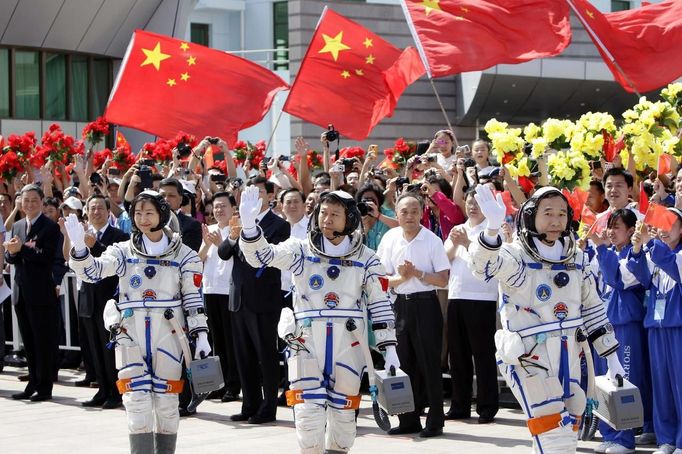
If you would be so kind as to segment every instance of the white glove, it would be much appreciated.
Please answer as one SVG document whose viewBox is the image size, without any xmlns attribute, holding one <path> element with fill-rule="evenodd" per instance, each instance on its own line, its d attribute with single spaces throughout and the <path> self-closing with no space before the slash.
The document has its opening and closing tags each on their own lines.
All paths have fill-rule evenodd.
<svg viewBox="0 0 682 454">
<path fill-rule="evenodd" d="M 278 336 L 285 341 L 287 336 L 295 333 L 296 329 L 296 322 L 294 314 L 291 308 L 286 307 L 281 310 L 280 317 L 277 328 L 278 332 Z"/>
<path fill-rule="evenodd" d="M 194 359 L 202 359 L 202 352 L 204 357 L 211 353 L 211 348 L 208 340 L 207 331 L 202 331 L 198 333 L 195 344 L 196 348 L 195 351 Z"/>
<path fill-rule="evenodd" d="M 390 371 L 392 365 L 396 370 L 400 368 L 400 361 L 397 354 L 396 349 L 394 345 L 390 345 L 385 347 L 385 362 L 384 371 Z"/>
<path fill-rule="evenodd" d="M 258 186 L 253 185 L 248 187 L 242 192 L 239 210 L 242 226 L 246 234 L 247 231 L 255 229 L 256 225 L 256 219 L 261 210 L 262 204 L 260 197 L 260 191 Z"/>
<path fill-rule="evenodd" d="M 72 247 L 75 251 L 76 255 L 80 255 L 85 252 L 87 248 L 84 239 L 85 233 L 84 229 L 82 225 L 75 214 L 70 214 L 65 220 L 64 224 L 67 231 L 67 234 L 71 242 Z"/>
<path fill-rule="evenodd" d="M 619 360 L 618 356 L 616 352 L 614 352 L 606 357 L 608 367 L 607 375 L 611 382 L 617 386 L 618 382 L 615 375 L 619 375 L 625 379 L 626 374 Z"/>
<path fill-rule="evenodd" d="M 476 193 L 474 196 L 479 206 L 480 211 L 485 217 L 487 221 L 487 228 L 490 230 L 498 230 L 504 222 L 506 214 L 506 207 L 502 198 L 502 194 L 498 193 L 496 197 L 495 197 L 490 189 L 484 185 L 476 185 Z"/>
</svg>

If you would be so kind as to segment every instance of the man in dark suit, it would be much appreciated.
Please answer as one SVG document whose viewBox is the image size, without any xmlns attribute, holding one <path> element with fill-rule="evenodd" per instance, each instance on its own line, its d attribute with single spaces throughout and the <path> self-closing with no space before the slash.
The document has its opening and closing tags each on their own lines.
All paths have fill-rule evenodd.
<svg viewBox="0 0 682 454">
<path fill-rule="evenodd" d="M 228 238 L 220 246 L 218 250 L 219 257 L 224 260 L 234 257 L 230 294 L 229 309 L 233 312 L 232 323 L 238 371 L 242 385 L 243 402 L 241 413 L 231 416 L 232 421 L 247 421 L 252 424 L 259 424 L 276 420 L 279 372 L 277 324 L 283 304 L 280 270 L 273 268 L 254 269 L 248 264 L 239 248 L 239 240 L 234 242 Z M 269 243 L 276 244 L 285 240 L 290 236 L 290 225 L 271 211 L 268 205 L 274 196 L 274 185 L 263 177 L 254 177 L 248 183 L 259 187 L 262 206 L 257 222 Z"/>
<path fill-rule="evenodd" d="M 93 398 L 81 403 L 85 407 L 92 407 L 101 406 L 106 409 L 116 408 L 122 405 L 122 399 L 116 386 L 117 375 L 114 350 L 106 347 L 110 339 L 109 333 L 105 328 L 103 321 L 104 308 L 108 300 L 117 297 L 118 277 L 112 276 L 95 283 L 83 282 L 78 297 L 78 313 L 85 331 L 85 335 L 91 354 L 99 389 Z M 112 244 L 128 240 L 130 236 L 118 229 L 108 225 L 110 209 L 109 200 L 100 194 L 94 194 L 88 198 L 86 205 L 89 227 L 85 237 L 86 244 L 94 257 L 98 257 Z M 64 240 L 68 242 L 68 236 Z"/>
<path fill-rule="evenodd" d="M 29 399 L 33 401 L 42 401 L 51 399 L 52 395 L 54 365 L 57 346 L 57 331 L 59 314 L 58 301 L 52 274 L 52 267 L 56 249 L 59 241 L 59 226 L 42 214 L 43 190 L 37 185 L 30 184 L 24 187 L 21 192 L 21 204 L 26 217 L 12 225 L 11 239 L 5 243 L 5 260 L 16 268 L 12 292 L 20 332 L 26 352 L 29 371 L 29 379 L 24 391 L 13 395 L 13 399 Z"/>
<path fill-rule="evenodd" d="M 180 226 L 182 241 L 185 245 L 198 252 L 201 246 L 202 240 L 202 236 L 201 223 L 195 219 L 180 212 L 180 208 L 182 203 L 183 191 L 183 187 L 179 180 L 172 178 L 166 178 L 160 182 L 159 192 L 169 204 L 177 216 Z"/>
</svg>

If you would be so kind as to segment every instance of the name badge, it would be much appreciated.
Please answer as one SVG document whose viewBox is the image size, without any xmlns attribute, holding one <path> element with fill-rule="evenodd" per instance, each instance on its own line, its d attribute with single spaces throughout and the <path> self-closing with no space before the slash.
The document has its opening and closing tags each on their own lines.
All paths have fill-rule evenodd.
<svg viewBox="0 0 682 454">
<path fill-rule="evenodd" d="M 663 320 L 665 316 L 666 302 L 665 296 L 661 296 L 656 299 L 654 310 L 654 320 L 659 321 Z"/>
</svg>

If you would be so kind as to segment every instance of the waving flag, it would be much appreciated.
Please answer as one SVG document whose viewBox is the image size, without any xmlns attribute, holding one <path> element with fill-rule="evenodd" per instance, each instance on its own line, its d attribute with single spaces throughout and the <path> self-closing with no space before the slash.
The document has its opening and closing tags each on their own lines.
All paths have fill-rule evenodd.
<svg viewBox="0 0 682 454">
<path fill-rule="evenodd" d="M 513 64 L 560 54 L 568 45 L 572 37 L 569 16 L 569 7 L 564 0 L 402 0 L 403 8 L 414 37 L 427 63 L 427 70 L 433 78 L 470 71 L 482 70 L 498 64 Z"/>
<path fill-rule="evenodd" d="M 392 115 L 398 100 L 405 88 L 424 74 L 425 70 L 416 50 L 410 47 L 402 51 L 360 25 L 329 9 L 325 8 L 305 55 L 283 110 L 302 119 L 323 127 L 331 123 L 343 135 L 355 140 L 364 140 L 373 128 L 384 118 Z"/>
<path fill-rule="evenodd" d="M 152 33 L 138 30 L 133 35 L 105 112 L 105 117 L 108 122 L 138 129 L 165 138 L 171 138 L 181 131 L 200 137 L 217 136 L 224 138 L 231 146 L 236 140 L 238 131 L 258 123 L 268 111 L 277 92 L 289 88 L 285 81 L 269 70 L 242 58 L 217 50 Z"/>
</svg>

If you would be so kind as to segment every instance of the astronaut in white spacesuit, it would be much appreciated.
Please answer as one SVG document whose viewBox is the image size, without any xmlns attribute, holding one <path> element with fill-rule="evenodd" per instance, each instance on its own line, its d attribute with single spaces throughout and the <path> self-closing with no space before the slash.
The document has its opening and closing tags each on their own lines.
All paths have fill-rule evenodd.
<svg viewBox="0 0 682 454">
<path fill-rule="evenodd" d="M 288 404 L 294 407 L 297 436 L 302 454 L 338 453 L 347 452 L 353 444 L 356 433 L 355 411 L 360 405 L 360 383 L 366 364 L 363 348 L 368 348 L 368 316 L 376 338 L 377 347 L 386 353 L 386 368 L 399 367 L 395 346 L 394 314 L 386 289 L 379 281 L 386 273 L 375 253 L 362 244 L 362 234 L 359 230 L 361 215 L 353 198 L 342 190 L 323 194 L 311 218 L 307 240 L 291 238 L 277 245 L 268 244 L 255 222 L 261 206 L 257 187 L 248 187 L 242 195 L 240 209 L 242 228 L 240 247 L 249 263 L 255 267 L 271 266 L 292 272 L 294 286 L 293 311 L 284 308 L 278 327 L 278 334 L 288 342 L 291 355 L 288 361 L 290 389 L 287 393 Z"/>
<path fill-rule="evenodd" d="M 196 340 L 196 358 L 211 351 L 207 338 L 208 329 L 199 288 L 202 277 L 202 262 L 194 251 L 183 245 L 179 234 L 167 225 L 172 216 L 170 207 L 160 195 L 151 191 L 144 191 L 133 200 L 130 210 L 134 230 L 130 241 L 113 244 L 98 258 L 93 258 L 85 244 L 83 227 L 72 214 L 64 222 L 72 245 L 70 266 L 81 279 L 91 283 L 116 274 L 119 278 L 119 302 L 109 301 L 104 312 L 104 324 L 112 333 L 119 379 L 117 383 L 127 413 L 131 454 L 172 454 L 175 450 L 179 422 L 178 395 L 184 385 L 181 376 L 183 362 L 182 333 L 174 332 L 170 320 L 174 317 Z"/>
<path fill-rule="evenodd" d="M 579 384 L 581 355 L 589 353 L 588 338 L 598 355 L 608 360 L 611 380 L 624 372 L 616 354 L 618 344 L 595 286 L 587 257 L 576 247 L 571 226 L 572 211 L 564 195 L 557 188 L 546 187 L 539 190 L 522 205 L 517 218 L 517 237 L 513 243 L 502 243 L 498 231 L 505 218 L 505 206 L 499 194 L 496 198 L 487 187 L 478 186 L 476 199 L 488 223 L 487 229 L 470 247 L 474 274 L 484 280 L 499 279 L 502 328 L 495 335 L 499 368 L 528 418 L 527 424 L 533 438 L 533 453 L 575 453 L 580 419 L 586 407 L 586 396 Z"/>
</svg>

